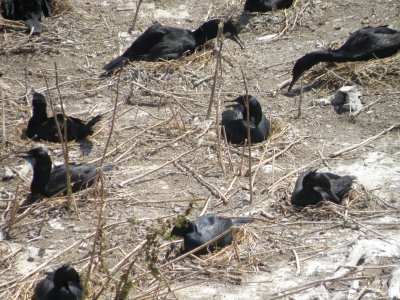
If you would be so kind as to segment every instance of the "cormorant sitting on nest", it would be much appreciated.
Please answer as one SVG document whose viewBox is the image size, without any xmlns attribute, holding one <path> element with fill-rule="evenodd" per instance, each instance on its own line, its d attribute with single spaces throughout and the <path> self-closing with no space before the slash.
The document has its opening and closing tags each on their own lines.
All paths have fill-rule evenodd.
<svg viewBox="0 0 400 300">
<path fill-rule="evenodd" d="M 34 92 L 32 101 L 33 113 L 28 123 L 26 134 L 29 138 L 35 138 L 36 140 L 40 140 L 54 142 L 60 142 L 57 129 L 56 120 L 59 125 L 64 139 L 64 119 L 63 114 L 59 113 L 54 117 L 47 117 L 46 106 L 47 106 L 45 98 L 42 94 Z M 101 120 L 101 115 L 97 115 L 86 123 L 79 119 L 66 116 L 67 136 L 68 141 L 84 139 L 89 135 L 93 133 L 92 127 Z"/>
<path fill-rule="evenodd" d="M 34 294 L 31 300 L 80 300 L 82 297 L 82 288 L 79 275 L 75 269 L 67 265 L 65 265 L 57 269 L 55 272 L 49 273 L 44 279 L 39 282 L 35 288 Z"/>
<path fill-rule="evenodd" d="M 295 187 L 291 197 L 291 204 L 298 207 L 304 207 L 308 205 L 315 205 L 324 200 L 331 201 L 339 205 L 343 199 L 349 192 L 355 177 L 351 176 L 341 176 L 326 172 L 318 172 L 314 171 L 307 171 L 299 175 L 295 185 Z"/>
<path fill-rule="evenodd" d="M 233 239 L 233 235 L 231 229 L 232 225 L 249 223 L 255 220 L 252 218 L 246 217 L 228 218 L 210 214 L 202 216 L 193 221 L 191 221 L 184 219 L 182 223 L 174 226 L 171 232 L 171 235 L 176 236 L 183 237 L 184 241 L 184 248 L 182 252 L 188 252 L 206 243 L 226 231 L 228 232 L 215 241 L 211 243 L 207 246 L 199 250 L 194 254 L 198 255 L 205 254 L 217 248 L 221 248 L 231 243 Z"/>
<path fill-rule="evenodd" d="M 247 128 L 248 128 L 247 117 L 247 112 L 245 104 L 246 100 L 246 96 L 245 95 L 228 102 L 235 102 L 238 104 L 231 105 L 232 109 L 226 110 L 222 113 L 222 119 L 221 123 L 225 128 L 225 130 L 227 141 L 233 144 L 242 144 L 247 139 L 248 135 Z M 251 143 L 259 143 L 265 141 L 268 136 L 270 128 L 270 123 L 262 111 L 261 105 L 255 97 L 248 95 L 249 110 L 250 118 L 249 117 Z"/>
<path fill-rule="evenodd" d="M 66 165 L 64 164 L 56 166 L 52 168 L 52 162 L 48 154 L 44 148 L 39 146 L 33 148 L 20 157 L 25 159 L 32 164 L 33 170 L 33 177 L 30 188 L 32 194 L 20 205 L 23 206 L 29 205 L 44 197 L 51 197 L 62 191 L 66 191 L 67 187 L 66 174 Z M 92 185 L 97 174 L 96 165 L 92 163 L 81 164 L 69 163 L 69 169 L 72 193 L 86 188 Z"/>
<path fill-rule="evenodd" d="M 48 17 L 52 14 L 52 9 L 50 5 L 47 0 L 1 0 L 0 8 L 2 16 L 6 19 L 17 20 L 24 20 L 29 29 L 32 34 L 39 34 L 41 31 L 41 23 L 42 16 Z"/>
<path fill-rule="evenodd" d="M 287 91 L 290 91 L 297 80 L 301 77 L 304 72 L 320 62 L 339 62 L 360 61 L 364 61 L 376 58 L 384 58 L 395 54 L 400 48 L 400 32 L 385 26 L 380 26 L 378 27 L 368 27 L 360 29 L 353 33 L 343 45 L 338 49 L 322 51 L 317 51 L 309 53 L 297 60 L 293 68 L 292 75 L 292 80 Z"/>
<path fill-rule="evenodd" d="M 202 24 L 199 28 L 194 31 L 157 24 L 150 26 L 142 35 L 138 37 L 124 53 L 107 64 L 102 68 L 106 71 L 99 77 L 106 77 L 129 61 L 141 60 L 150 61 L 155 61 L 159 59 L 167 60 L 180 58 L 186 52 L 193 53 L 198 46 L 202 45 L 208 41 L 217 37 L 218 31 L 218 24 L 222 21 L 219 19 L 212 19 Z M 230 38 L 239 44 L 243 49 L 243 45 L 238 36 L 238 32 L 234 23 L 230 20 L 224 22 L 223 33 L 226 37 Z"/>
</svg>

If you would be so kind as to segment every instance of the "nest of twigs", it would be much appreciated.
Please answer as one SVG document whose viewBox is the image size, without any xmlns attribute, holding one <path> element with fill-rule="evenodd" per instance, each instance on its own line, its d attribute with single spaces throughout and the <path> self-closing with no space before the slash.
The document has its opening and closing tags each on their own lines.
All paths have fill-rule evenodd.
<svg viewBox="0 0 400 300">
<path fill-rule="evenodd" d="M 335 90 L 345 85 L 350 85 L 354 84 L 366 87 L 379 89 L 386 88 L 395 88 L 399 86 L 400 82 L 400 54 L 382 59 L 377 59 L 359 62 L 352 62 L 332 64 L 321 64 L 312 68 L 310 71 L 305 74 L 304 79 L 307 82 L 314 80 L 313 86 L 329 90 Z"/>
<path fill-rule="evenodd" d="M 50 0 L 49 3 L 51 6 L 53 10 L 52 15 L 54 17 L 58 16 L 62 14 L 66 11 L 70 10 L 72 7 L 72 5 L 71 0 Z"/>
</svg>

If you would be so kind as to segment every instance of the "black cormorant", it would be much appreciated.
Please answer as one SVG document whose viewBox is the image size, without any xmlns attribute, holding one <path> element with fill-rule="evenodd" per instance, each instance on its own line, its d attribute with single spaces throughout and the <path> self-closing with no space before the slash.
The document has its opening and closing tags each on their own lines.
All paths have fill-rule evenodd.
<svg viewBox="0 0 400 300">
<path fill-rule="evenodd" d="M 229 102 L 236 102 L 237 104 L 231 106 L 232 109 L 226 110 L 222 113 L 222 119 L 221 123 L 225 128 L 225 130 L 227 141 L 233 144 L 243 144 L 248 135 L 247 130 L 248 127 L 247 122 L 247 111 L 245 106 L 246 96 L 241 96 Z M 270 128 L 270 123 L 262 111 L 261 105 L 255 97 L 248 95 L 250 122 L 250 131 L 251 143 L 259 143 L 265 141 L 268 136 Z"/>
<path fill-rule="evenodd" d="M 171 231 L 171 235 L 176 236 L 183 237 L 184 241 L 184 246 L 183 253 L 188 252 L 208 242 L 219 235 L 228 230 L 230 230 L 218 239 L 202 249 L 198 250 L 195 254 L 198 255 L 205 254 L 217 248 L 221 248 L 231 243 L 233 239 L 233 235 L 231 229 L 232 225 L 237 224 L 245 224 L 253 221 L 253 218 L 246 217 L 228 218 L 210 214 L 202 216 L 193 221 L 185 219 L 179 225 L 175 225 Z"/>
<path fill-rule="evenodd" d="M 42 94 L 34 92 L 32 101 L 33 113 L 28 123 L 26 134 L 29 138 L 34 138 L 37 140 L 56 142 L 60 142 L 57 129 L 56 119 L 60 127 L 63 138 L 64 138 L 64 119 L 63 114 L 59 113 L 54 117 L 47 117 L 46 106 L 47 106 L 45 98 Z M 89 135 L 93 133 L 92 127 L 101 120 L 101 115 L 97 115 L 86 123 L 79 119 L 67 116 L 66 120 L 67 130 L 67 139 L 68 141 L 84 139 Z"/>
<path fill-rule="evenodd" d="M 46 150 L 39 146 L 40 147 L 35 147 L 25 153 L 25 155 L 18 156 L 25 159 L 31 163 L 33 168 L 33 177 L 30 188 L 32 194 L 23 202 L 22 207 L 33 203 L 43 197 L 50 197 L 62 191 L 66 191 L 67 186 L 66 177 L 66 168 L 65 164 L 52 167 L 52 162 Z M 81 164 L 69 163 L 69 168 L 72 192 L 76 192 L 85 189 L 91 185 L 92 185 L 97 174 L 96 165 L 91 163 Z"/>
<path fill-rule="evenodd" d="M 82 297 L 82 288 L 79 275 L 75 269 L 67 265 L 65 265 L 55 270 L 57 271 L 49 273 L 44 279 L 39 282 L 35 288 L 34 293 L 31 300 L 80 300 Z"/>
<path fill-rule="evenodd" d="M 347 176 L 341 176 L 326 172 L 318 172 L 314 171 L 307 171 L 299 175 L 295 185 L 295 187 L 291 197 L 291 204 L 298 207 L 304 207 L 308 205 L 315 205 L 324 200 L 328 200 L 338 204 L 340 204 L 343 199 L 348 193 L 350 190 L 355 177 L 346 175 Z"/>
<path fill-rule="evenodd" d="M 321 51 L 317 51 L 309 53 L 297 60 L 293 68 L 292 75 L 292 80 L 287 91 L 290 91 L 297 80 L 301 77 L 304 72 L 320 62 L 337 62 L 360 61 L 378 58 L 382 58 L 390 56 L 396 53 L 400 48 L 400 32 L 385 26 L 381 26 L 377 27 L 367 27 L 360 29 L 353 33 L 343 45 L 339 49 Z"/>
<path fill-rule="evenodd" d="M 2 15 L 5 19 L 18 20 L 24 20 L 29 29 L 32 34 L 39 34 L 41 31 L 41 21 L 42 15 L 49 17 L 52 11 L 51 7 L 47 0 L 1 0 L 1 4 L 0 8 Z"/>
<path fill-rule="evenodd" d="M 167 60 L 180 58 L 186 52 L 193 53 L 197 47 L 205 43 L 209 40 L 216 38 L 218 31 L 218 25 L 221 19 L 213 19 L 206 22 L 194 31 L 157 24 L 150 26 L 143 34 L 138 37 L 124 53 L 107 64 L 102 68 L 106 71 L 100 77 L 105 77 L 109 75 L 115 70 L 123 66 L 128 61 L 140 60 L 155 61 L 159 59 L 163 59 Z M 224 22 L 223 31 L 225 36 L 234 40 L 242 47 L 244 47 L 238 36 L 238 32 L 234 23 L 230 20 Z"/>
<path fill-rule="evenodd" d="M 294 0 L 246 0 L 244 8 L 245 11 L 254 12 L 266 12 L 278 9 L 284 9 L 288 8 L 292 5 Z"/>
</svg>

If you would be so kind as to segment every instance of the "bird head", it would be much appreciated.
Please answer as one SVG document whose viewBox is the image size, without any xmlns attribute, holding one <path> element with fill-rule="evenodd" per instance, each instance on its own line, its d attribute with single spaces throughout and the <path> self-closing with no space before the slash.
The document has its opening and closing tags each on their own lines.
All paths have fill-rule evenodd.
<svg viewBox="0 0 400 300">
<path fill-rule="evenodd" d="M 69 283 L 77 284 L 80 284 L 80 279 L 79 275 L 76 270 L 72 267 L 68 265 L 63 265 L 63 266 L 57 269 L 54 274 L 54 279 L 53 279 L 55 287 L 67 287 L 68 289 Z"/>
<path fill-rule="evenodd" d="M 43 94 L 35 92 L 34 91 L 32 98 L 32 106 L 36 108 L 37 107 L 46 107 L 46 100 Z"/>
<path fill-rule="evenodd" d="M 50 161 L 50 167 L 51 165 L 51 161 L 46 149 L 46 146 L 45 146 L 41 144 L 38 144 L 33 146 L 30 150 L 25 152 L 21 152 L 17 157 L 23 158 L 27 161 L 34 167 L 36 166 L 38 161 L 43 162 L 44 160 L 46 161 Z"/>
<path fill-rule="evenodd" d="M 310 68 L 320 62 L 323 55 L 322 51 L 318 51 L 320 52 L 311 52 L 305 55 L 296 61 L 292 70 L 292 80 L 289 86 L 288 91 L 289 93 L 292 88 L 294 84 L 298 81 L 305 71 L 309 70 Z"/>
<path fill-rule="evenodd" d="M 231 107 L 240 104 L 243 108 L 242 112 L 243 116 L 243 120 L 247 118 L 247 114 L 246 103 L 248 100 L 250 119 L 251 117 L 252 121 L 258 124 L 261 121 L 262 117 L 262 108 L 259 102 L 256 98 L 251 95 L 242 95 L 233 100 L 227 101 L 228 102 L 233 102 L 238 103 L 236 104 L 230 105 Z"/>
<path fill-rule="evenodd" d="M 234 22 L 233 23 L 232 19 L 228 19 L 225 23 L 224 21 L 223 29 L 223 33 L 225 37 L 232 40 L 238 44 L 241 48 L 242 49 L 244 49 L 244 44 L 240 39 L 238 33 L 238 28 Z"/>
<path fill-rule="evenodd" d="M 192 231 L 192 223 L 188 220 L 185 218 L 181 218 L 183 219 L 178 218 L 171 232 L 171 235 L 181 237 L 183 237 L 188 233 Z"/>
<path fill-rule="evenodd" d="M 336 195 L 332 190 L 331 183 L 329 179 L 324 173 L 320 173 L 315 170 L 311 170 L 303 179 L 303 186 L 317 187 L 322 189 L 324 191 L 329 194 L 329 196 L 337 202 L 340 202 L 339 198 Z"/>
</svg>

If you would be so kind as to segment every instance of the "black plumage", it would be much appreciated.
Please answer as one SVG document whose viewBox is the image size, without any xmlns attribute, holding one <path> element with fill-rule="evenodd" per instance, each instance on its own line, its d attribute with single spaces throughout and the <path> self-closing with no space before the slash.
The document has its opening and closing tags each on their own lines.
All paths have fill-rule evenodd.
<svg viewBox="0 0 400 300">
<path fill-rule="evenodd" d="M 292 80 L 287 91 L 290 91 L 297 80 L 301 77 L 304 72 L 320 62 L 338 62 L 361 61 L 370 60 L 370 59 L 387 57 L 395 54 L 400 48 L 400 32 L 396 30 L 383 26 L 377 27 L 368 27 L 360 29 L 353 33 L 343 45 L 338 49 L 322 51 L 317 51 L 309 53 L 297 60 L 292 71 Z"/>
<path fill-rule="evenodd" d="M 194 31 L 157 24 L 150 26 L 143 34 L 138 37 L 124 53 L 107 64 L 102 68 L 106 71 L 100 77 L 108 76 L 115 70 L 123 66 L 126 62 L 138 60 L 153 61 L 160 59 L 168 60 L 180 58 L 184 53 L 193 53 L 197 47 L 216 37 L 218 32 L 218 25 L 221 19 L 213 19 L 206 22 Z M 234 23 L 230 20 L 224 22 L 223 32 L 225 36 L 234 40 L 242 47 L 244 47 L 238 36 L 238 32 Z"/>
<path fill-rule="evenodd" d="M 284 9 L 288 8 L 292 5 L 294 0 L 246 0 L 244 8 L 245 11 L 254 12 L 266 12 L 279 9 Z"/>
<path fill-rule="evenodd" d="M 52 9 L 50 5 L 47 0 L 1 0 L 0 9 L 3 17 L 7 19 L 16 20 L 24 20 L 29 29 L 32 34 L 39 34 L 41 31 L 41 24 L 42 16 L 48 17 L 52 14 Z"/>
<path fill-rule="evenodd" d="M 66 177 L 66 168 L 65 164 L 59 165 L 52 168 L 52 162 L 47 152 L 41 147 L 34 147 L 21 156 L 32 164 L 33 168 L 33 177 L 30 188 L 31 194 L 22 205 L 23 206 L 29 205 L 43 197 L 50 197 L 66 190 L 67 186 Z M 91 185 L 92 185 L 97 174 L 96 165 L 91 163 L 81 164 L 69 163 L 69 168 L 72 192 L 76 192 L 85 189 Z"/>
<path fill-rule="evenodd" d="M 47 105 L 45 97 L 42 94 L 34 92 L 32 102 L 33 112 L 25 132 L 28 138 L 32 138 L 39 140 L 54 142 L 61 142 L 58 134 L 56 122 L 59 124 L 63 139 L 64 137 L 64 116 L 60 113 L 55 116 L 57 117 L 48 117 L 46 110 Z M 101 120 L 101 115 L 97 115 L 86 123 L 79 119 L 66 116 L 67 136 L 68 141 L 84 139 L 89 135 L 93 133 L 93 126 Z"/>
<path fill-rule="evenodd" d="M 307 171 L 299 175 L 291 198 L 291 204 L 298 207 L 304 207 L 308 205 L 315 205 L 324 200 L 331 201 L 335 203 L 340 204 L 343 199 L 349 192 L 355 177 L 346 175 L 347 176 L 341 176 L 327 172 L 317 172 L 313 170 L 311 171 Z"/>
<path fill-rule="evenodd" d="M 176 236 L 183 237 L 184 241 L 184 247 L 182 252 L 188 252 L 206 243 L 226 231 L 228 232 L 214 242 L 211 243 L 207 246 L 199 250 L 194 254 L 198 255 L 205 254 L 217 248 L 221 248 L 231 243 L 233 239 L 233 236 L 231 228 L 234 224 L 245 224 L 253 221 L 253 219 L 245 217 L 231 218 L 222 217 L 210 214 L 202 216 L 193 221 L 185 219 L 179 224 L 174 226 L 171 232 L 171 235 Z"/>
<path fill-rule="evenodd" d="M 247 127 L 248 129 L 247 116 L 247 112 L 245 104 L 246 102 L 246 95 L 240 96 L 230 102 L 235 102 L 238 104 L 231 105 L 231 109 L 225 110 L 222 114 L 222 119 L 221 123 L 225 128 L 225 130 L 227 141 L 233 144 L 242 144 L 248 136 Z M 270 128 L 270 123 L 262 111 L 261 105 L 255 97 L 248 95 L 249 111 L 250 119 L 249 117 L 251 143 L 259 143 L 265 141 L 268 136 Z"/>
<path fill-rule="evenodd" d="M 57 271 L 49 273 L 44 279 L 39 282 L 35 288 L 34 293 L 31 300 L 80 300 L 82 297 L 82 288 L 79 275 L 75 269 L 67 265 L 65 265 L 55 270 Z"/>
</svg>

